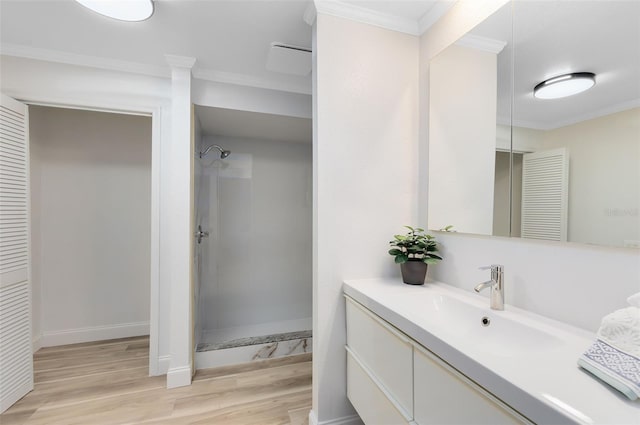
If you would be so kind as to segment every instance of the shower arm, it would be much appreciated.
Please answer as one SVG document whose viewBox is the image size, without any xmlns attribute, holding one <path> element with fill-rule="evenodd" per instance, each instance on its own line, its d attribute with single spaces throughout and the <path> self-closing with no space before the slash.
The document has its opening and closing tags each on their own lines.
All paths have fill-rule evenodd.
<svg viewBox="0 0 640 425">
<path fill-rule="evenodd" d="M 208 154 L 211 149 L 215 147 L 216 148 L 222 152 L 223 150 L 221 147 L 215 144 L 208 146 L 205 150 L 200 152 L 199 155 L 200 158 L 202 158 Z"/>
<path fill-rule="evenodd" d="M 229 156 L 232 153 L 228 150 L 226 150 L 220 146 L 216 144 L 213 144 L 209 146 L 204 150 L 199 153 L 199 158 L 203 158 L 204 157 L 208 154 L 211 149 L 215 148 L 219 150 L 220 152 L 220 158 L 223 159 Z"/>
</svg>

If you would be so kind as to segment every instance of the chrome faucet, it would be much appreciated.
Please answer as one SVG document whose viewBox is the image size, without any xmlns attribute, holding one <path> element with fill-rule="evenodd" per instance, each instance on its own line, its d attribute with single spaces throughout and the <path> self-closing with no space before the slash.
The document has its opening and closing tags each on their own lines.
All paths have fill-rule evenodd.
<svg viewBox="0 0 640 425">
<path fill-rule="evenodd" d="M 504 297 L 503 274 L 503 266 L 494 264 L 494 265 L 479 268 L 482 270 L 491 270 L 491 280 L 481 283 L 474 287 L 474 290 L 479 293 L 482 290 L 488 287 L 491 287 L 490 302 L 490 308 L 496 310 L 504 310 Z"/>
</svg>

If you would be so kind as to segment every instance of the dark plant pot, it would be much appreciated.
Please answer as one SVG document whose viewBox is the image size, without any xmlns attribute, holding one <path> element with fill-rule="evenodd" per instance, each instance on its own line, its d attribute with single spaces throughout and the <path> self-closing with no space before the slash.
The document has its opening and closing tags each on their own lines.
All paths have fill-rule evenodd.
<svg viewBox="0 0 640 425">
<path fill-rule="evenodd" d="M 416 285 L 423 285 L 425 281 L 427 270 L 427 264 L 418 259 L 410 259 L 406 262 L 401 264 L 401 270 L 403 282 L 407 284 Z"/>
</svg>

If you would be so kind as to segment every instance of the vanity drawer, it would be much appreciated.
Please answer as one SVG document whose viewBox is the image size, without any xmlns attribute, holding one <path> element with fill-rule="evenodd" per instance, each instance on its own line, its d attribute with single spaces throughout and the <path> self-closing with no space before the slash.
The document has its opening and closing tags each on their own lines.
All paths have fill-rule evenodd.
<svg viewBox="0 0 640 425">
<path fill-rule="evenodd" d="M 372 374 L 384 389 L 399 406 L 407 417 L 413 417 L 413 347 L 409 339 L 382 319 L 367 310 L 351 298 L 346 297 L 347 344 L 349 348 Z"/>
<path fill-rule="evenodd" d="M 528 420 L 444 362 L 428 351 L 417 346 L 414 352 L 415 384 L 415 423 L 419 425 L 438 424 L 452 424 L 501 425 L 532 424 Z"/>
<path fill-rule="evenodd" d="M 388 398 L 361 364 L 354 354 L 347 349 L 347 395 L 352 404 L 365 424 L 369 425 L 373 425 L 377 424 L 382 425 L 394 425 L 409 424 L 409 422 L 396 406 Z"/>
</svg>

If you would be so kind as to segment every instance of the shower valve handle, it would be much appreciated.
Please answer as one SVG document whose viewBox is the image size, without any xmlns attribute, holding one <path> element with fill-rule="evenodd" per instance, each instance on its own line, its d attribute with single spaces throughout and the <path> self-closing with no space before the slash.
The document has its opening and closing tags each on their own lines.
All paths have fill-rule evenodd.
<svg viewBox="0 0 640 425">
<path fill-rule="evenodd" d="M 201 225 L 198 226 L 198 230 L 195 234 L 196 239 L 199 245 L 202 241 L 202 239 L 209 236 L 209 232 L 207 231 L 203 231 Z"/>
</svg>

